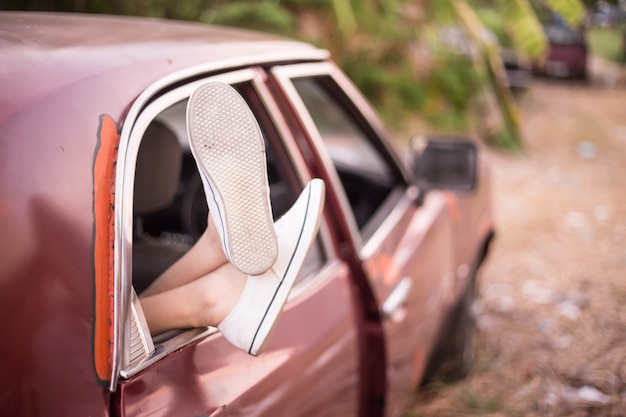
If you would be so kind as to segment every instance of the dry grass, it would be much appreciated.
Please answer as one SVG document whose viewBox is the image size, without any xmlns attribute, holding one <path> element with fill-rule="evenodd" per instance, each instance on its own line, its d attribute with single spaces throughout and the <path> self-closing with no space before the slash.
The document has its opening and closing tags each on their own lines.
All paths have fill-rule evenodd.
<svg viewBox="0 0 626 417">
<path fill-rule="evenodd" d="M 492 252 L 481 274 L 481 299 L 477 307 L 479 326 L 477 361 L 471 377 L 457 384 L 432 387 L 419 395 L 409 416 L 626 416 L 626 240 L 626 91 L 542 81 L 535 84 L 522 104 L 527 151 L 522 154 L 512 155 L 492 151 L 494 200 L 498 236 Z"/>
</svg>

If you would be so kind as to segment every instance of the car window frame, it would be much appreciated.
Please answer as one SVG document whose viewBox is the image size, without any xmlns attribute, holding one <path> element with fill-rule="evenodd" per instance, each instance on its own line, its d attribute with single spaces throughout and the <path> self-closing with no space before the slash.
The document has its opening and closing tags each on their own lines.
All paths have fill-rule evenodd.
<svg viewBox="0 0 626 417">
<path fill-rule="evenodd" d="M 379 227 L 384 223 L 387 214 L 391 213 L 396 204 L 402 197 L 410 186 L 410 168 L 407 160 L 401 157 L 401 152 L 394 147 L 389 135 L 386 131 L 375 112 L 366 99 L 348 77 L 333 63 L 329 61 L 323 62 L 295 64 L 272 67 L 270 72 L 278 82 L 299 116 L 313 143 L 334 187 L 337 191 L 337 197 L 343 213 L 345 213 L 351 239 L 358 253 L 360 252 Z M 356 121 L 362 131 L 373 144 L 375 149 L 382 154 L 383 158 L 401 183 L 403 189 L 393 189 L 363 229 L 359 230 L 353 211 L 342 183 L 322 137 L 306 106 L 303 102 L 292 80 L 307 77 L 313 78 L 322 77 L 327 77 L 336 84 L 337 90 L 349 103 L 343 103 L 349 113 Z M 333 91 L 327 91 L 333 96 Z"/>
<path fill-rule="evenodd" d="M 134 181 L 137 156 L 142 139 L 149 124 L 166 109 L 179 102 L 188 98 L 195 89 L 206 82 L 215 81 L 231 84 L 250 82 L 258 96 L 274 127 L 280 143 L 274 145 L 283 146 L 297 180 L 302 186 L 312 179 L 310 173 L 285 121 L 265 83 L 266 74 L 259 66 L 215 74 L 210 74 L 181 85 L 180 81 L 175 87 L 152 99 L 138 112 L 133 120 L 127 120 L 124 127 L 127 131 L 124 139 L 120 144 L 116 177 L 115 236 L 115 275 L 114 330 L 117 342 L 114 346 L 113 369 L 111 388 L 113 392 L 119 378 L 128 379 L 175 351 L 217 332 L 217 328 L 211 327 L 173 331 L 173 336 L 162 341 L 156 340 L 154 349 L 139 362 L 130 364 L 128 350 L 131 314 L 138 314 L 137 324 L 142 334 L 151 337 L 141 311 L 137 312 L 137 297 L 132 285 L 133 211 Z M 319 270 L 323 270 L 339 258 L 333 246 L 331 234 L 326 221 L 322 219 L 318 241 L 324 256 L 324 261 Z M 290 295 L 288 302 L 297 298 L 315 283 L 316 273 L 312 273 L 295 286 Z"/>
</svg>

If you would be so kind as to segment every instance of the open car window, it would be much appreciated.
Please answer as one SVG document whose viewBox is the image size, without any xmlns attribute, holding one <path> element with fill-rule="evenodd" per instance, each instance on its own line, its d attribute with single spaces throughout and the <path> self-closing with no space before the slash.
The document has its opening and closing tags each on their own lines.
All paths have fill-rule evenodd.
<svg viewBox="0 0 626 417">
<path fill-rule="evenodd" d="M 374 134 L 365 121 L 358 118 L 363 116 L 353 107 L 351 101 L 345 97 L 330 76 L 316 76 L 314 77 L 296 77 L 291 80 L 299 96 L 309 113 L 329 154 L 341 182 L 361 234 L 366 238 L 377 225 L 378 215 L 398 186 L 403 184 L 397 168 L 386 154 L 385 150 L 378 147 Z"/>
<path fill-rule="evenodd" d="M 145 132 L 138 153 L 135 179 L 133 253 L 133 286 L 139 294 L 197 241 L 206 228 L 208 212 L 203 187 L 193 158 L 190 153 L 185 125 L 186 100 L 182 100 L 162 111 L 149 125 Z M 300 188 L 286 153 L 282 147 L 268 115 L 263 109 L 261 101 L 250 81 L 233 85 L 253 109 L 262 131 L 266 145 L 267 166 L 273 215 L 276 220 L 288 210 L 295 201 Z M 302 276 L 318 267 L 322 257 L 314 254 L 311 258 L 312 268 L 305 267 Z M 312 253 L 320 250 L 313 248 Z"/>
<path fill-rule="evenodd" d="M 208 210 L 202 185 L 195 161 L 189 150 L 185 119 L 187 100 L 182 100 L 161 112 L 149 125 L 139 148 L 135 176 L 133 254 L 133 286 L 139 295 L 162 273 L 191 247 L 203 233 L 207 225 Z M 270 193 L 274 218 L 279 218 L 295 202 L 298 185 L 293 174 L 289 175 L 285 172 L 282 157 L 273 142 L 268 141 L 268 131 L 272 129 L 266 114 L 260 112 L 258 99 L 250 83 L 240 83 L 234 85 L 245 98 L 255 106 L 266 144 Z M 272 130 L 269 135 L 277 136 Z"/>
<path fill-rule="evenodd" d="M 185 94 L 176 93 L 168 100 L 158 101 L 152 105 L 152 116 L 146 121 L 137 150 L 134 181 L 132 220 L 132 293 L 130 299 L 131 309 L 127 325 L 127 350 L 121 376 L 130 376 L 164 355 L 216 330 L 211 328 L 174 330 L 160 335 L 150 335 L 141 308 L 141 293 L 194 245 L 206 228 L 208 211 L 201 180 L 189 148 L 186 125 L 186 109 L 188 97 L 193 89 L 187 88 Z M 276 220 L 291 207 L 303 187 L 286 148 L 258 91 L 254 79 L 230 82 L 244 98 L 255 114 L 265 142 L 268 174 L 273 215 Z M 297 287 L 315 276 L 316 271 L 321 270 L 327 259 L 323 246 L 318 239 L 311 248 L 294 286 L 293 296 L 297 296 Z M 154 356 L 155 349 L 163 354 Z"/>
</svg>

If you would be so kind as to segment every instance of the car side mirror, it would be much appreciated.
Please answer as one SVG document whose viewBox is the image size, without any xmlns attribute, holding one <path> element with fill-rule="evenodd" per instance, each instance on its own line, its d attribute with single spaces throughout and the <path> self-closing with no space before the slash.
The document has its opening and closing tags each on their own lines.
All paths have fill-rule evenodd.
<svg viewBox="0 0 626 417">
<path fill-rule="evenodd" d="M 470 192 L 475 189 L 477 180 L 478 153 L 476 144 L 468 138 L 448 137 L 428 137 L 420 135 L 413 137 L 411 144 L 412 160 L 416 183 L 427 188 L 446 189 L 461 192 Z"/>
</svg>

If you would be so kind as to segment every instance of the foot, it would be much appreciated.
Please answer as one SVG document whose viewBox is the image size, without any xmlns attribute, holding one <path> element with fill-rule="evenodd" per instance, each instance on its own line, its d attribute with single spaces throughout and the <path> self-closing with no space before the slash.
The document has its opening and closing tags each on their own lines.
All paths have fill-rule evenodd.
<svg viewBox="0 0 626 417">
<path fill-rule="evenodd" d="M 231 343 L 253 355 L 259 355 L 268 341 L 310 247 L 316 236 L 323 208 L 325 187 L 323 180 L 315 179 L 308 184 L 290 210 L 276 222 L 275 227 L 278 243 L 278 256 L 273 266 L 266 273 L 256 276 L 248 276 L 243 293 L 233 308 L 217 327 Z"/>
<path fill-rule="evenodd" d="M 226 257 L 235 268 L 247 274 L 254 275 L 262 274 L 270 268 L 276 259 L 278 251 L 270 202 L 263 137 L 255 118 L 245 101 L 230 85 L 219 83 L 208 83 L 197 89 L 189 99 L 187 111 L 187 124 L 191 151 L 196 161 L 203 184 L 210 214 L 214 221 Z"/>
</svg>

